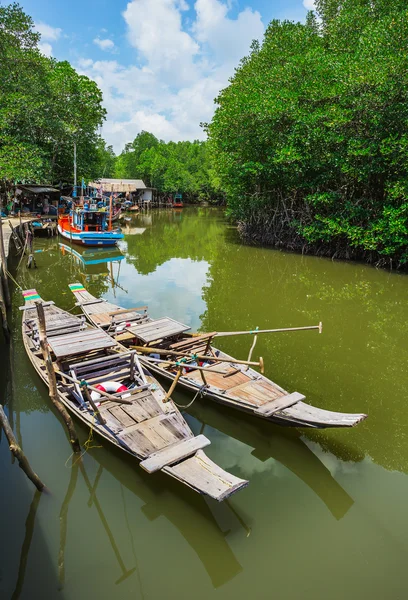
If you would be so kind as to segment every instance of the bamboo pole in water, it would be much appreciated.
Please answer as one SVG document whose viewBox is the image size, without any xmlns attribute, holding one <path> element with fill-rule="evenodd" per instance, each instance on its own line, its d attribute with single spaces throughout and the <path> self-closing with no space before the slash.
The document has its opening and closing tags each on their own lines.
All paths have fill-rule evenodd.
<svg viewBox="0 0 408 600">
<path fill-rule="evenodd" d="M 7 418 L 2 405 L 0 405 L 0 424 L 4 431 L 9 444 L 10 451 L 17 458 L 20 467 L 34 484 L 39 491 L 43 490 L 45 486 L 38 476 L 31 467 L 24 453 L 18 444 Z"/>
<path fill-rule="evenodd" d="M 214 337 L 225 337 L 239 335 L 250 335 L 248 334 L 256 335 L 264 333 L 286 332 L 297 331 L 311 330 L 318 329 L 320 334 L 322 331 L 322 321 L 316 326 L 308 326 L 302 327 L 284 328 L 272 329 L 258 330 L 240 331 L 230 332 L 218 332 L 214 334 Z"/>
<path fill-rule="evenodd" d="M 58 397 L 58 391 L 56 377 L 50 353 L 48 347 L 46 332 L 46 326 L 44 310 L 41 302 L 36 302 L 37 313 L 39 324 L 39 334 L 40 344 L 47 373 L 49 389 L 49 395 L 54 405 L 63 419 L 65 423 L 69 433 L 70 442 L 75 453 L 76 452 L 80 452 L 80 445 L 74 424 L 68 412 Z"/>
<path fill-rule="evenodd" d="M 6 305 L 3 294 L 3 285 L 0 277 L 0 311 L 3 330 L 4 336 L 6 343 L 9 343 L 11 338 L 10 331 L 8 324 L 7 316 Z"/>
</svg>

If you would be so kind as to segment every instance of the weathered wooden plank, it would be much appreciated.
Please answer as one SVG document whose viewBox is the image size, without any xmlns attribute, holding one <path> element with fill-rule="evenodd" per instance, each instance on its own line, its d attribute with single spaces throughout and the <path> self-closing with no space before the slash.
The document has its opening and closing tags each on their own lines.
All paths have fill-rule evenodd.
<svg viewBox="0 0 408 600">
<path fill-rule="evenodd" d="M 139 307 L 134 307 L 127 309 L 125 308 L 116 310 L 109 313 L 108 313 L 112 318 L 112 316 L 121 315 L 129 313 L 135 313 L 138 311 L 144 311 L 148 309 L 148 306 L 143 306 Z"/>
<path fill-rule="evenodd" d="M 238 490 L 242 489 L 248 485 L 248 481 L 239 478 L 225 471 L 208 458 L 202 450 L 198 450 L 195 455 L 173 466 L 167 466 L 163 468 L 163 471 L 169 474 L 198 492 L 209 496 L 219 501 L 226 499 Z"/>
<path fill-rule="evenodd" d="M 274 383 L 263 380 L 251 380 L 230 389 L 229 390 L 229 395 L 233 398 L 239 401 L 242 400 L 259 407 L 277 399 L 278 398 L 286 395 L 282 391 L 272 384 Z"/>
<path fill-rule="evenodd" d="M 193 434 L 179 413 L 174 412 L 169 414 L 161 414 L 156 417 L 142 422 L 126 430 L 119 435 L 120 439 L 126 443 L 132 450 L 141 456 L 146 457 L 156 451 L 187 438 L 193 437 Z"/>
<path fill-rule="evenodd" d="M 160 319 L 154 320 L 138 325 L 134 325 L 129 329 L 137 335 L 140 339 L 146 343 L 153 341 L 163 336 L 164 331 L 164 337 L 166 337 L 187 331 L 187 330 L 191 328 L 172 319 L 166 317 Z"/>
<path fill-rule="evenodd" d="M 304 400 L 305 396 L 297 392 L 293 392 L 293 393 L 286 395 L 281 396 L 266 403 L 259 407 L 254 410 L 255 413 L 267 417 L 273 414 L 278 411 L 292 406 L 298 402 Z"/>
<path fill-rule="evenodd" d="M 188 337 L 185 339 L 179 342 L 173 343 L 175 344 L 170 345 L 170 348 L 178 349 L 179 348 L 184 348 L 185 346 L 189 346 L 192 344 L 200 343 L 201 342 L 206 341 L 215 335 L 216 331 L 211 333 L 205 334 L 201 334 L 196 336 Z"/>
<path fill-rule="evenodd" d="M 133 404 L 129 406 L 123 406 L 123 410 L 137 422 L 141 422 L 155 417 L 161 414 L 160 408 L 157 402 L 150 392 L 149 394 L 141 398 L 135 398 Z"/>
<path fill-rule="evenodd" d="M 118 407 L 114 407 L 107 409 L 110 414 L 124 427 L 129 427 L 135 424 L 135 420 L 126 412 L 123 410 L 121 406 L 116 406 Z"/>
<path fill-rule="evenodd" d="M 126 357 L 130 357 L 131 354 L 134 354 L 134 350 L 126 352 L 112 354 L 99 358 L 82 361 L 77 363 L 73 363 L 70 365 L 70 369 L 73 365 L 78 372 L 79 367 L 88 366 L 94 364 L 113 362 L 118 361 L 122 361 Z"/>
<path fill-rule="evenodd" d="M 140 463 L 140 466 L 149 473 L 156 472 L 166 466 L 171 465 L 192 455 L 198 450 L 210 445 L 210 440 L 201 434 L 196 437 L 185 440 L 168 448 L 165 448 L 151 455 Z"/>
</svg>

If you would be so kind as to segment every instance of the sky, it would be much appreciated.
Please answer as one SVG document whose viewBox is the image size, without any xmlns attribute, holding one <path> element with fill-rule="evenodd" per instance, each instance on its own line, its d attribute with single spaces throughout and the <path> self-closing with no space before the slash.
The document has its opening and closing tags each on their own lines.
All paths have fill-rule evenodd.
<svg viewBox="0 0 408 600">
<path fill-rule="evenodd" d="M 304 21 L 308 9 L 313 7 L 314 0 L 21 0 L 20 5 L 33 18 L 36 28 L 41 34 L 41 51 L 60 60 L 67 60 L 81 73 L 95 80 L 102 89 L 107 118 L 100 133 L 118 154 L 140 131 L 146 130 L 166 141 L 205 139 L 200 123 L 210 121 L 215 108 L 214 99 L 220 90 L 226 86 L 241 58 L 247 55 L 253 39 L 262 40 L 265 28 L 272 19 Z"/>
</svg>

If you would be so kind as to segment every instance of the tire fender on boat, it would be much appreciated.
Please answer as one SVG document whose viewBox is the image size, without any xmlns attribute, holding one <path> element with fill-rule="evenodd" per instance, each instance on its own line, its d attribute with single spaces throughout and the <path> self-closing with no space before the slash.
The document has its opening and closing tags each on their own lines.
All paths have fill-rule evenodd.
<svg viewBox="0 0 408 600">
<path fill-rule="evenodd" d="M 126 386 L 119 382 L 112 381 L 108 381 L 103 384 L 99 384 L 94 387 L 104 392 L 115 393 L 120 392 L 124 392 L 128 390 L 127 386 Z M 91 398 L 95 401 L 99 399 L 102 396 L 98 392 L 94 391 L 91 394 Z"/>
</svg>

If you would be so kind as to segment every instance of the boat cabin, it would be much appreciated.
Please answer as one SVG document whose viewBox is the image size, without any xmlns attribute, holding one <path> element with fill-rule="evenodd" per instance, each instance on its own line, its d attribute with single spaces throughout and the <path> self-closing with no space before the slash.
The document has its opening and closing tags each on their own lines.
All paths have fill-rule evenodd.
<svg viewBox="0 0 408 600">
<path fill-rule="evenodd" d="M 107 214 L 105 210 L 98 210 L 91 205 L 91 209 L 90 211 L 85 204 L 84 209 L 74 209 L 72 217 L 72 226 L 81 231 L 90 232 L 95 231 L 99 232 L 107 230 Z"/>
</svg>

